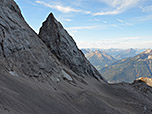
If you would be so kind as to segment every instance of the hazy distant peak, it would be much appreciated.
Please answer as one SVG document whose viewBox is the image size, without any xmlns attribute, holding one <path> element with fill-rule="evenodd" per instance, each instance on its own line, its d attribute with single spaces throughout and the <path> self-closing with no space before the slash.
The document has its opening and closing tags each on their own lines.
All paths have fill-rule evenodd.
<svg viewBox="0 0 152 114">
<path fill-rule="evenodd" d="M 102 56 L 101 51 L 100 53 L 97 49 L 94 53 L 97 57 L 101 58 Z"/>
<path fill-rule="evenodd" d="M 152 49 L 148 49 L 146 50 L 137 56 L 137 58 L 139 58 L 143 60 L 152 59 Z"/>
<path fill-rule="evenodd" d="M 96 51 L 93 51 L 85 55 L 88 57 L 96 56 L 98 58 L 102 58 L 105 59 L 103 58 L 111 59 L 115 59 L 113 57 L 109 55 L 104 52 L 98 50 L 94 50 Z"/>
<path fill-rule="evenodd" d="M 151 55 L 152 53 L 152 49 L 148 49 L 146 50 L 142 53 L 149 54 Z"/>
</svg>

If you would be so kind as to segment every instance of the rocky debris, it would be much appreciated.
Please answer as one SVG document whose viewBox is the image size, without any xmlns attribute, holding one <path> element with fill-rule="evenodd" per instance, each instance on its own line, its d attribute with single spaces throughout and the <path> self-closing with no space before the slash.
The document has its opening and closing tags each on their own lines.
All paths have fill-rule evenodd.
<svg viewBox="0 0 152 114">
<path fill-rule="evenodd" d="M 59 61 L 65 65 L 70 69 L 76 73 L 77 75 L 82 76 L 92 76 L 99 80 L 99 79 L 103 79 L 99 72 L 95 69 L 85 57 L 83 53 L 78 48 L 76 45 L 75 41 L 73 39 L 67 32 L 63 27 L 60 22 L 58 22 L 55 18 L 52 13 L 51 13 L 43 24 L 40 30 L 39 36 L 41 39 L 47 46 L 51 51 L 58 59 Z"/>
<path fill-rule="evenodd" d="M 148 84 L 141 80 L 135 80 L 132 84 L 136 89 L 144 94 L 152 94 L 152 92 L 151 88 Z"/>
<path fill-rule="evenodd" d="M 52 83 L 55 88 L 46 83 L 41 83 L 30 80 L 25 78 L 13 76 L 0 73 L 0 113 L 3 114 L 59 114 L 113 114 L 142 114 L 145 112 L 151 114 L 152 104 L 152 95 L 146 96 L 148 94 L 143 95 L 143 92 L 138 92 L 138 88 L 133 90 L 132 85 L 113 85 L 101 84 L 94 80 L 85 80 L 90 83 L 91 81 L 92 85 L 79 85 L 73 86 L 63 81 L 59 83 Z M 91 87 L 94 86 L 94 88 Z"/>
<path fill-rule="evenodd" d="M 63 70 L 62 71 L 64 79 L 66 79 L 70 81 L 72 81 L 73 80 L 70 75 Z"/>
</svg>

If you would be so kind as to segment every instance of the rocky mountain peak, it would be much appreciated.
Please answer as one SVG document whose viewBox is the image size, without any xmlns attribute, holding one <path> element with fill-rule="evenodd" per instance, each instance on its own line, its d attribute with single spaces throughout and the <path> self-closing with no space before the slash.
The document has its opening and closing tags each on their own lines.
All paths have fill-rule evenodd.
<svg viewBox="0 0 152 114">
<path fill-rule="evenodd" d="M 140 81 L 147 83 L 146 84 L 152 87 L 152 78 L 145 77 L 141 77 L 135 80 Z"/>
<path fill-rule="evenodd" d="M 29 26 L 25 21 L 22 15 L 21 14 L 20 10 L 16 3 L 12 0 L 1 0 L 0 3 L 0 71 L 3 72 L 8 73 L 11 75 L 15 76 L 28 77 L 36 80 L 43 81 L 49 81 L 54 79 L 53 75 L 51 74 L 58 74 L 58 76 L 61 76 L 61 70 L 57 64 L 53 54 L 51 54 L 49 50 L 45 44 L 41 41 L 37 35 Z M 47 77 L 51 75 L 53 76 L 49 77 Z"/>
<path fill-rule="evenodd" d="M 19 8 L 15 2 L 13 1 L 15 0 L 1 0 L 0 2 L 1 10 L 2 10 L 6 13 L 9 13 L 7 12 L 8 10 L 10 14 L 11 13 L 13 15 L 17 15 L 21 18 L 23 18 L 21 14 L 21 12 Z M 5 12 L 5 10 L 6 10 L 6 11 Z M 2 13 L 3 12 L 1 12 L 1 13 Z"/>
<path fill-rule="evenodd" d="M 99 52 L 97 49 L 94 53 L 97 57 L 102 58 L 102 54 L 101 53 L 103 52 Z"/>
<path fill-rule="evenodd" d="M 138 59 L 144 60 L 148 60 L 152 59 L 152 49 L 148 49 L 138 55 L 137 56 Z"/>
<path fill-rule="evenodd" d="M 143 53 L 152 55 L 152 49 L 148 49 L 143 52 Z"/>
<path fill-rule="evenodd" d="M 130 52 L 137 52 L 132 48 L 131 48 L 127 50 L 128 54 Z"/>
<path fill-rule="evenodd" d="M 43 25 L 49 27 L 46 29 L 50 29 L 51 30 L 53 28 L 57 28 L 58 25 L 59 27 L 58 23 L 59 23 L 55 18 L 53 14 L 54 13 L 50 13 L 46 20 L 43 24 Z M 62 26 L 61 23 L 60 25 Z"/>
<path fill-rule="evenodd" d="M 58 60 L 69 68 L 73 71 L 78 75 L 83 75 L 92 76 L 98 79 L 102 78 L 100 74 L 90 63 L 85 57 L 83 53 L 79 50 L 74 40 L 73 39 L 63 27 L 54 17 L 52 13 L 51 13 L 43 24 L 41 28 L 40 29 L 39 35 L 40 39 L 44 42 L 51 51 L 58 59 Z"/>
</svg>

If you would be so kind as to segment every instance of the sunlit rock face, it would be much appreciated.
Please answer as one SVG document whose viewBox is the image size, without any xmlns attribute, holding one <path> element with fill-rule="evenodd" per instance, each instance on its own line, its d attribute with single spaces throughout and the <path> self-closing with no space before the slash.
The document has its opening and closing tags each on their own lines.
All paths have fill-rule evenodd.
<svg viewBox="0 0 152 114">
<path fill-rule="evenodd" d="M 146 83 L 146 84 L 152 87 L 152 78 L 145 77 L 141 77 L 136 80 L 141 81 Z"/>
</svg>

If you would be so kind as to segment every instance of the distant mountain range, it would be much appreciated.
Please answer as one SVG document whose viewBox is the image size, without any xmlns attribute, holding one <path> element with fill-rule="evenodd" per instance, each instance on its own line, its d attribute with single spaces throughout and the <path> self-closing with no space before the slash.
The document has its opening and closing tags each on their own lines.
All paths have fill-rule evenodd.
<svg viewBox="0 0 152 114">
<path fill-rule="evenodd" d="M 101 70 L 101 68 L 105 67 L 111 64 L 117 60 L 113 57 L 109 55 L 104 52 L 103 52 L 96 50 L 97 51 L 92 51 L 91 53 L 91 51 L 85 54 L 86 58 L 99 70 Z"/>
<path fill-rule="evenodd" d="M 131 82 L 135 80 L 140 77 L 152 77 L 152 53 L 151 49 L 149 49 L 145 51 L 142 51 L 145 49 L 112 49 L 98 49 L 92 48 L 90 49 L 82 49 L 82 51 L 85 55 L 88 60 L 95 66 L 107 81 L 112 83 L 125 82 Z"/>
<path fill-rule="evenodd" d="M 100 70 L 100 72 L 105 78 L 107 80 L 110 82 L 131 82 L 136 79 L 140 77 L 152 77 L 152 50 L 150 49 L 149 49 L 145 51 L 137 55 L 138 56 L 123 59 L 116 62 L 111 65 Z"/>
<path fill-rule="evenodd" d="M 84 54 L 86 55 L 88 53 L 96 51 L 104 52 L 104 53 L 108 54 L 108 55 L 113 57 L 118 60 L 123 59 L 127 57 L 133 57 L 140 53 L 144 51 L 146 49 L 132 49 L 134 48 L 126 49 L 119 49 L 115 48 L 107 49 L 102 49 L 92 48 L 89 48 L 85 49 L 81 49 Z"/>
<path fill-rule="evenodd" d="M 129 49 L 112 49 L 114 48 L 108 49 L 100 49 L 91 48 L 87 49 L 81 49 L 82 51 L 85 55 L 88 60 L 99 70 L 101 70 L 101 69 L 110 65 L 114 62 L 116 62 L 118 60 L 123 59 L 129 57 L 133 57 L 137 55 L 138 54 L 144 50 L 142 49 L 131 49 L 133 48 Z"/>
<path fill-rule="evenodd" d="M 117 51 L 113 50 L 113 53 L 112 57 L 113 56 L 117 59 L 119 60 L 122 59 L 129 57 L 133 57 L 140 53 L 141 52 L 145 50 L 143 49 L 135 49 L 129 48 L 131 49 L 121 50 L 115 50 Z M 110 53 L 112 53 L 112 52 L 107 52 L 107 53 L 111 55 Z"/>
</svg>

